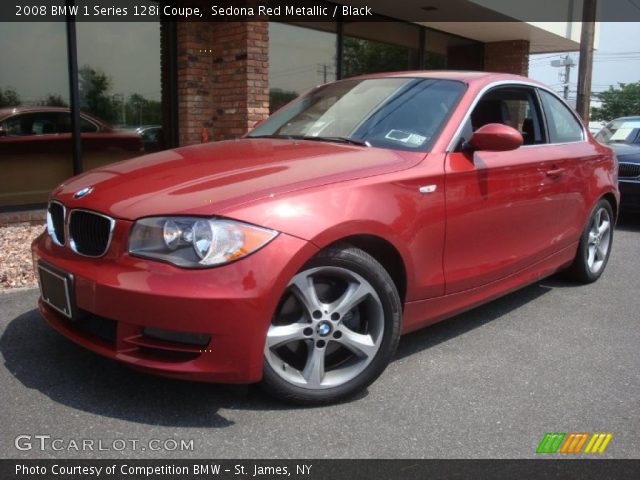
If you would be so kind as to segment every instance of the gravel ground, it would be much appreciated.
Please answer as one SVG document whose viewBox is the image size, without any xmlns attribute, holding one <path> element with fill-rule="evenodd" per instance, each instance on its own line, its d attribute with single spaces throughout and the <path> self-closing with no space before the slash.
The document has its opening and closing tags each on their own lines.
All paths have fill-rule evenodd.
<svg viewBox="0 0 640 480">
<path fill-rule="evenodd" d="M 0 227 L 0 290 L 4 290 L 21 287 L 33 287 L 37 286 L 37 281 L 33 272 L 30 248 L 31 243 L 42 231 L 45 225 L 32 225 L 29 223 L 21 223 Z"/>
</svg>

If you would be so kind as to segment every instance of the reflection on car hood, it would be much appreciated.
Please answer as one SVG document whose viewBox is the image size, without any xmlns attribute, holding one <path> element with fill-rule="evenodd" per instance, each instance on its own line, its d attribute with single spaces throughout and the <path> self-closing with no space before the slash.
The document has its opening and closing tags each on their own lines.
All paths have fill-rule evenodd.
<svg viewBox="0 0 640 480">
<path fill-rule="evenodd" d="M 94 209 L 119 218 L 132 219 L 153 215 L 177 214 L 210 215 L 229 207 L 266 197 L 302 189 L 405 169 L 417 163 L 424 157 L 424 153 L 403 152 L 323 142 L 274 139 L 242 139 L 205 144 L 164 151 L 100 168 L 70 179 L 55 190 L 53 195 L 68 206 Z M 74 199 L 72 194 L 88 186 L 94 186 L 92 193 L 80 199 Z"/>
<path fill-rule="evenodd" d="M 614 143 L 609 145 L 609 146 L 613 148 L 619 161 L 636 163 L 640 163 L 640 145 L 633 145 L 618 143 Z"/>
</svg>

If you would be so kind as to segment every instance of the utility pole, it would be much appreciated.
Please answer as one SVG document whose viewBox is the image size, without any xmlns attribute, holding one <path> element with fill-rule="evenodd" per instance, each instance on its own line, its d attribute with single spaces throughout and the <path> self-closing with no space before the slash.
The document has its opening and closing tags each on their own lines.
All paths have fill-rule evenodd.
<svg viewBox="0 0 640 480">
<path fill-rule="evenodd" d="M 551 62 L 551 66 L 556 67 L 564 67 L 564 74 L 562 75 L 563 91 L 563 96 L 566 102 L 569 98 L 570 84 L 570 75 L 571 69 L 576 65 L 572 57 L 568 54 L 558 60 L 554 60 Z"/>
<path fill-rule="evenodd" d="M 586 126 L 588 125 L 590 112 L 590 102 L 592 83 L 593 51 L 597 0 L 584 0 L 583 4 L 582 25 L 580 49 L 576 110 Z"/>
<path fill-rule="evenodd" d="M 334 71 L 330 69 L 328 64 L 324 63 L 322 64 L 317 64 L 317 73 L 323 77 L 323 83 L 327 83 L 330 74 L 335 74 L 335 71 Z"/>
</svg>

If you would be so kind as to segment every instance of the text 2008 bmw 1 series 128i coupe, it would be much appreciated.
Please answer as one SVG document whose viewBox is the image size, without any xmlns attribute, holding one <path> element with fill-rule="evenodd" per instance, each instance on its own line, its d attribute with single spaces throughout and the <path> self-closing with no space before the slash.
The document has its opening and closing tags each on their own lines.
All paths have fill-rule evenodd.
<svg viewBox="0 0 640 480">
<path fill-rule="evenodd" d="M 594 141 L 572 110 L 547 87 L 519 76 L 472 72 L 407 72 L 352 78 L 317 87 L 284 107 L 241 139 L 163 151 L 88 172 L 64 182 L 52 192 L 48 209 L 48 228 L 32 245 L 41 291 L 40 312 L 54 328 L 85 348 L 146 371 L 183 379 L 236 383 L 260 382 L 269 393 L 297 403 L 326 403 L 350 396 L 375 381 L 392 358 L 401 334 L 421 328 L 566 268 L 579 281 L 593 282 L 602 274 L 610 254 L 619 198 L 616 161 L 611 149 Z"/>
</svg>

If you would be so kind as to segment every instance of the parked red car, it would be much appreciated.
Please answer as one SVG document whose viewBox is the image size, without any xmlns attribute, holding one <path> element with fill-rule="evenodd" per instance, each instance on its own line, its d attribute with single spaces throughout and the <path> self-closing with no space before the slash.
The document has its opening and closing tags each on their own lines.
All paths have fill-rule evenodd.
<svg viewBox="0 0 640 480">
<path fill-rule="evenodd" d="M 609 257 L 619 198 L 615 159 L 610 148 L 595 142 L 572 110 L 549 88 L 519 76 L 464 72 L 407 72 L 353 78 L 317 87 L 281 109 L 244 138 L 160 152 L 77 176 L 54 190 L 48 210 L 48 230 L 32 244 L 41 287 L 40 311 L 52 326 L 77 343 L 100 354 L 150 372 L 186 379 L 244 383 L 259 382 L 275 396 L 301 403 L 332 402 L 350 395 L 373 383 L 393 357 L 400 335 L 439 321 L 566 268 L 580 281 L 593 282 L 601 275 Z"/>
<path fill-rule="evenodd" d="M 2 171 L 0 178 L 0 207 L 41 203 L 45 203 L 52 188 L 73 174 L 71 123 L 70 109 L 62 107 L 22 107 L 0 109 L 0 167 Z M 138 134 L 114 130 L 100 119 L 82 112 L 80 122 L 84 168 L 88 170 L 111 163 L 141 155 L 143 151 L 143 140 Z"/>
</svg>

